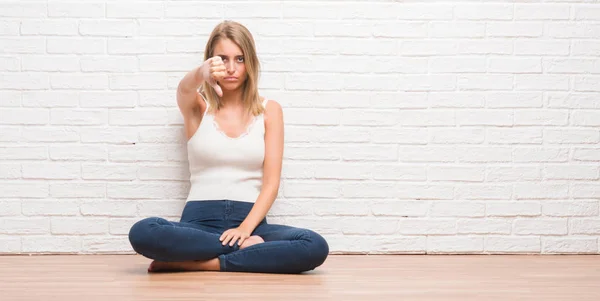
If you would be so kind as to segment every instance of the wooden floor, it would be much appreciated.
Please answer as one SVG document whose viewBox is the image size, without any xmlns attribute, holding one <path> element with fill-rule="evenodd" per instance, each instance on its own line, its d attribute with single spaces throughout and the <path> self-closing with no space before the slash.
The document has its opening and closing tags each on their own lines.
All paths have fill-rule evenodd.
<svg viewBox="0 0 600 301">
<path fill-rule="evenodd" d="M 146 269 L 150 261 L 139 255 L 63 255 L 57 256 L 42 255 L 38 256 L 0 256 L 0 300 L 19 300 L 106 300 L 110 301 L 125 300 L 288 300 L 375 300 L 600 300 L 600 257 L 592 255 L 575 256 L 555 255 L 395 255 L 391 256 L 377 255 L 331 255 L 323 266 L 314 271 L 301 275 L 280 275 L 241 273 L 191 272 L 148 274 Z"/>
</svg>

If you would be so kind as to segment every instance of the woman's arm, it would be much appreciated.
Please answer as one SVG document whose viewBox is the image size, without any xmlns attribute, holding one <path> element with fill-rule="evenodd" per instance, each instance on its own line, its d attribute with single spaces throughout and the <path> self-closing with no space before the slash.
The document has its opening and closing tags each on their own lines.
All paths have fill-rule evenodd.
<svg viewBox="0 0 600 301">
<path fill-rule="evenodd" d="M 263 170 L 263 182 L 261 191 L 252 209 L 240 227 L 250 233 L 254 230 L 267 214 L 276 198 L 279 189 L 282 165 L 284 144 L 284 129 L 283 114 L 281 105 L 275 101 L 270 100 L 267 104 L 265 111 L 265 156 Z"/>
</svg>

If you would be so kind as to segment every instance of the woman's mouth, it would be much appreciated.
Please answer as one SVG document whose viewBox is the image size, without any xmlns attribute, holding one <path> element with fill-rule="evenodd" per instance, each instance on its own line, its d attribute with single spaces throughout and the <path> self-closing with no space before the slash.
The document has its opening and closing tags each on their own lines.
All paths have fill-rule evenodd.
<svg viewBox="0 0 600 301">
<path fill-rule="evenodd" d="M 239 78 L 235 77 L 225 77 L 224 80 L 227 81 L 235 81 Z"/>
</svg>

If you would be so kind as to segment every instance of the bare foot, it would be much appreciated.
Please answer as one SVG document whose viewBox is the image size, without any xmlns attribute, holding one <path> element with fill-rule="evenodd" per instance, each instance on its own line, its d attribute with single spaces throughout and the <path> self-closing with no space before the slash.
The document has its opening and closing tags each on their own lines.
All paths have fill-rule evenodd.
<svg viewBox="0 0 600 301">
<path fill-rule="evenodd" d="M 219 258 L 215 258 L 205 261 L 194 261 L 172 262 L 152 261 L 148 268 L 148 272 L 174 271 L 219 271 L 220 269 Z"/>
<path fill-rule="evenodd" d="M 255 236 L 251 236 L 244 241 L 244 242 L 240 247 L 240 249 L 244 249 L 245 248 L 256 244 L 263 243 L 264 241 L 260 236 L 254 235 Z"/>
</svg>

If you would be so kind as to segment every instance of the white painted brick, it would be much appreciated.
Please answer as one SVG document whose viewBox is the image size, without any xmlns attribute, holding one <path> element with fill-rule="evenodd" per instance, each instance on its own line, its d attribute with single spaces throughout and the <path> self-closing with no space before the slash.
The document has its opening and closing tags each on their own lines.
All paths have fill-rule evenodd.
<svg viewBox="0 0 600 301">
<path fill-rule="evenodd" d="M 489 90 L 493 91 L 508 90 L 512 90 L 513 88 L 514 76 L 512 75 L 489 74 L 485 75 L 481 74 L 464 74 L 458 76 L 457 85 L 460 90 L 474 91 L 475 90 Z"/>
<path fill-rule="evenodd" d="M 137 173 L 140 180 L 180 180 L 185 181 L 189 180 L 190 176 L 189 167 L 183 164 L 178 165 L 170 166 L 150 166 L 148 165 L 144 166 L 140 166 Z"/>
<path fill-rule="evenodd" d="M 181 127 L 169 127 L 165 128 L 161 127 L 151 127 L 147 128 L 145 127 L 139 130 L 139 141 L 145 143 L 166 143 L 173 144 L 186 143 L 188 138 L 185 135 L 185 130 Z"/>
<path fill-rule="evenodd" d="M 102 38 L 82 37 L 47 37 L 47 52 L 51 54 L 102 54 L 106 52 L 106 40 Z"/>
<path fill-rule="evenodd" d="M 21 129 L 16 126 L 0 126 L 0 131 L 3 135 L 0 135 L 0 142 L 19 142 L 21 139 Z M 1 147 L 0 147 L 0 154 L 2 154 L 7 151 Z"/>
<path fill-rule="evenodd" d="M 0 57 L 0 71 L 20 71 L 21 66 L 21 62 L 19 58 L 17 57 L 9 57 L 5 56 L 7 57 Z"/>
<path fill-rule="evenodd" d="M 598 253 L 598 242 L 597 238 L 583 237 L 578 237 L 542 237 L 542 252 L 545 253 L 567 254 L 572 253 L 580 254 L 591 253 Z"/>
<path fill-rule="evenodd" d="M 130 144 L 138 142 L 138 129 L 135 128 L 111 126 L 110 128 L 102 127 L 88 127 L 82 128 L 80 132 L 81 138 L 81 142 L 86 143 L 98 143 L 121 144 Z"/>
<path fill-rule="evenodd" d="M 194 66 L 201 65 L 203 58 L 195 54 L 187 55 L 166 55 L 162 54 L 160 55 L 142 55 L 138 56 L 139 62 L 139 67 L 141 71 L 188 71 Z"/>
<path fill-rule="evenodd" d="M 454 15 L 456 19 L 477 20 L 511 20 L 513 17 L 513 9 L 512 5 L 506 4 L 471 4 L 461 3 L 454 6 Z"/>
<path fill-rule="evenodd" d="M 314 27 L 315 29 L 314 33 L 315 37 L 324 36 L 352 37 L 371 37 L 372 33 L 372 27 L 373 23 L 369 22 L 355 20 L 350 22 L 346 21 L 341 22 L 336 20 L 337 21 L 321 21 L 315 22 Z"/>
<path fill-rule="evenodd" d="M 334 162 L 330 163 L 326 163 L 318 164 L 318 169 L 317 166 L 310 168 L 312 176 L 317 179 L 353 179 L 357 180 L 374 178 L 373 177 L 375 173 L 373 164 L 358 163 L 350 162 L 352 163 L 340 162 Z"/>
<path fill-rule="evenodd" d="M 573 198 L 596 198 L 600 197 L 600 185 L 597 181 L 593 181 L 588 183 L 575 183 L 571 184 L 571 193 Z"/>
<path fill-rule="evenodd" d="M 20 31 L 21 35 L 44 35 L 53 36 L 57 35 L 64 36 L 74 36 L 79 34 L 78 29 L 78 24 L 76 20 L 24 20 L 21 22 Z"/>
<path fill-rule="evenodd" d="M 108 113 L 106 110 L 98 109 L 51 109 L 50 112 L 50 123 L 54 125 L 102 125 L 107 124 L 107 118 Z"/>
<path fill-rule="evenodd" d="M 429 215 L 433 217 L 481 217 L 485 215 L 485 204 L 483 203 L 468 201 L 441 201 L 437 202 L 433 202 L 429 211 Z"/>
<path fill-rule="evenodd" d="M 592 40 L 574 40 L 573 39 L 572 44 L 573 45 L 571 50 L 573 55 L 597 55 L 598 51 L 600 51 L 600 41 Z"/>
<path fill-rule="evenodd" d="M 529 163 L 534 162 L 567 162 L 569 155 L 569 148 L 546 147 L 542 148 L 538 147 L 527 147 L 525 148 L 515 148 L 513 154 L 513 158 L 514 162 L 522 163 L 525 162 Z"/>
<path fill-rule="evenodd" d="M 514 216 L 539 216 L 541 213 L 541 206 L 539 202 L 527 201 L 490 201 L 486 203 L 486 215 L 489 216 L 513 217 Z"/>
<path fill-rule="evenodd" d="M 514 5 L 514 14 L 515 20 L 568 20 L 570 16 L 569 15 L 569 4 L 548 4 L 546 3 L 542 4 L 520 3 Z"/>
<path fill-rule="evenodd" d="M 81 92 L 79 99 L 79 105 L 83 108 L 134 108 L 138 98 L 138 94 L 133 91 L 114 92 L 94 91 L 88 92 Z"/>
<path fill-rule="evenodd" d="M 110 37 L 107 41 L 107 52 L 112 55 L 117 54 L 141 54 L 160 53 L 164 53 L 166 48 L 166 43 L 164 39 L 156 38 L 152 37 L 144 38 L 137 37 L 127 38 Z"/>
<path fill-rule="evenodd" d="M 458 234 L 510 234 L 511 230 L 512 221 L 509 219 L 502 219 L 483 218 L 479 219 L 459 219 L 457 223 Z"/>
<path fill-rule="evenodd" d="M 456 75 L 442 75 L 401 75 L 399 79 L 399 85 L 398 89 L 402 91 L 454 91 L 456 88 Z"/>
<path fill-rule="evenodd" d="M 400 165 L 396 164 L 378 164 L 373 167 L 373 174 L 372 178 L 376 180 L 393 180 L 416 181 L 425 181 L 427 178 L 427 171 L 424 166 L 416 165 L 408 165 L 404 164 Z"/>
<path fill-rule="evenodd" d="M 399 112 L 394 110 L 343 110 L 341 116 L 341 124 L 344 125 L 367 126 L 387 126 L 394 125 L 398 123 L 398 118 Z M 312 113 L 308 113 L 305 115 L 312 115 Z"/>
<path fill-rule="evenodd" d="M 368 200 L 350 200 L 338 199 L 334 200 L 326 199 L 322 199 L 318 200 L 314 200 L 311 204 L 310 202 L 311 212 L 319 216 L 348 216 L 352 217 L 357 216 L 367 216 L 370 212 L 370 208 Z"/>
<path fill-rule="evenodd" d="M 53 89 L 63 89 L 86 90 L 103 90 L 108 89 L 109 85 L 108 76 L 101 74 L 86 74 L 69 73 L 65 74 L 54 74 L 50 75 L 50 79 L 51 85 Z"/>
<path fill-rule="evenodd" d="M 542 211 L 544 215 L 549 216 L 567 217 L 578 216 L 597 216 L 599 211 L 597 201 L 579 201 L 575 202 L 569 201 L 554 201 L 550 202 L 546 202 L 542 203 Z"/>
<path fill-rule="evenodd" d="M 79 100 L 79 93 L 72 91 L 23 91 L 22 98 L 23 98 L 22 103 L 23 107 L 35 107 L 54 108 L 77 107 Z"/>
<path fill-rule="evenodd" d="M 481 92 L 432 92 L 428 94 L 428 99 L 429 105 L 433 108 L 473 108 L 484 107 L 485 93 Z"/>
<path fill-rule="evenodd" d="M 516 38 L 514 44 L 514 54 L 519 55 L 568 55 L 570 52 L 570 45 L 569 41 L 555 40 L 549 40 L 522 39 Z M 578 45 L 574 40 L 574 45 Z M 572 52 L 576 52 L 573 48 Z"/>
<path fill-rule="evenodd" d="M 107 195 L 109 198 L 132 199 L 152 199 L 185 198 L 189 189 L 189 183 L 171 183 L 167 182 L 157 183 L 128 183 L 124 182 L 120 183 L 116 182 L 109 182 L 106 186 Z"/>
<path fill-rule="evenodd" d="M 370 254 L 423 254 L 426 252 L 427 244 L 427 238 L 424 236 L 391 236 L 380 235 L 369 237 L 371 249 Z"/>
<path fill-rule="evenodd" d="M 367 254 L 373 247 L 373 243 L 369 239 L 365 239 L 365 236 L 361 235 L 345 235 L 327 234 L 322 235 L 327 241 L 329 246 L 329 250 L 330 254 Z"/>
<path fill-rule="evenodd" d="M 310 164 L 302 162 L 296 162 L 284 161 L 282 164 L 282 179 L 310 179 L 314 177 L 315 173 L 316 166 L 314 164 Z M 330 169 L 323 172 L 326 176 L 329 170 L 336 172 L 335 169 Z M 334 174 L 330 177 L 337 178 L 338 176 Z M 356 172 L 360 172 L 356 169 L 351 169 Z M 359 173 L 358 177 L 361 178 L 360 173 Z M 341 175 L 342 173 L 337 172 Z"/>
<path fill-rule="evenodd" d="M 24 71 L 79 71 L 79 60 L 77 57 L 60 55 L 53 55 L 51 56 L 22 56 L 21 63 L 21 69 Z"/>
<path fill-rule="evenodd" d="M 542 73 L 542 60 L 538 58 L 509 58 L 491 57 L 489 60 L 488 71 L 492 73 Z"/>
<path fill-rule="evenodd" d="M 8 73 L 0 73 L 0 89 L 7 89 L 30 90 L 41 90 L 50 88 L 50 79 L 48 74 L 42 73 L 27 73 L 18 73 L 14 74 Z"/>
<path fill-rule="evenodd" d="M 284 113 L 285 114 L 286 122 L 292 125 L 298 124 L 299 125 L 304 125 L 308 124 L 313 125 L 336 125 L 340 124 L 342 112 L 341 110 L 323 109 L 314 110 L 304 109 L 286 109 Z"/>
<path fill-rule="evenodd" d="M 565 144 L 569 143 L 571 144 L 575 143 L 594 144 L 598 143 L 600 140 L 600 134 L 597 130 L 585 129 L 576 130 L 574 129 L 544 129 L 544 134 L 545 142 L 549 144 Z"/>
<path fill-rule="evenodd" d="M 495 92 L 486 95 L 486 106 L 490 108 L 539 108 L 543 106 L 543 94 L 539 92 Z"/>
<path fill-rule="evenodd" d="M 600 32 L 600 24 L 595 23 L 591 23 L 579 22 L 576 21 L 572 22 L 552 22 L 546 24 L 544 29 L 546 37 L 553 38 L 566 38 L 577 39 L 582 38 L 593 39 L 597 37 Z"/>
<path fill-rule="evenodd" d="M 399 149 L 399 160 L 402 162 L 452 162 L 456 160 L 457 154 L 455 148 L 451 148 L 444 146 L 433 146 L 429 147 L 421 146 L 401 146 Z"/>
<path fill-rule="evenodd" d="M 7 197 L 37 198 L 44 197 L 48 196 L 49 191 L 49 187 L 48 183 L 41 182 L 37 181 L 30 181 L 20 180 L 17 182 L 0 182 L 0 191 L 2 191 L 2 197 L 6 198 Z"/>
<path fill-rule="evenodd" d="M 429 181 L 449 181 L 472 182 L 483 182 L 485 175 L 485 167 L 467 166 L 459 166 L 437 165 L 429 165 L 427 173 Z"/>
<path fill-rule="evenodd" d="M 566 235 L 568 231 L 567 218 L 562 219 L 556 218 L 548 219 L 536 219 L 532 218 L 530 219 L 515 219 L 513 226 L 513 234 L 520 235 Z"/>
<path fill-rule="evenodd" d="M 394 162 L 398 160 L 398 147 L 394 145 L 364 145 L 359 148 L 357 147 L 346 147 L 340 149 L 341 156 L 344 161 L 389 161 Z"/>
<path fill-rule="evenodd" d="M 506 129 L 500 128 L 491 128 L 487 130 L 487 135 L 486 135 L 488 143 L 493 144 L 542 144 L 542 129 L 515 128 L 510 128 Z"/>
<path fill-rule="evenodd" d="M 22 176 L 21 165 L 17 163 L 0 163 L 0 179 L 17 179 L 21 177 Z"/>
<path fill-rule="evenodd" d="M 352 91 L 356 90 L 363 91 L 377 90 L 378 91 L 396 91 L 398 83 L 397 76 L 393 75 L 347 75 L 342 78 L 342 86 L 344 90 Z"/>
<path fill-rule="evenodd" d="M 147 2 L 149 1 L 140 2 L 136 1 L 134 2 L 129 1 L 124 3 L 122 2 L 110 3 L 106 3 L 106 18 L 124 18 L 128 19 L 133 18 L 161 18 L 165 16 L 165 7 L 167 4 L 160 2 Z M 203 9 L 202 14 L 206 13 Z M 197 15 L 198 12 L 193 12 Z M 172 4 L 167 6 L 172 6 Z"/>
<path fill-rule="evenodd" d="M 48 151 L 46 146 L 10 146 L 4 147 L 0 146 L 0 158 L 3 158 L 5 160 L 44 160 L 48 158 Z"/>
<path fill-rule="evenodd" d="M 380 128 L 371 130 L 370 138 L 373 143 L 387 143 L 410 144 L 427 144 L 428 138 L 427 129 L 423 128 L 407 127 L 403 126 L 402 128 L 396 129 L 388 129 Z"/>
<path fill-rule="evenodd" d="M 398 225 L 398 220 L 394 219 L 380 218 L 375 219 L 371 217 L 356 217 L 351 220 L 347 219 L 343 220 L 342 233 L 346 235 L 360 234 L 365 235 L 378 235 L 385 234 L 383 235 L 396 234 Z"/>
<path fill-rule="evenodd" d="M 81 167 L 79 163 L 59 162 L 38 162 L 34 163 L 22 163 L 22 177 L 25 179 L 62 179 L 66 180 L 73 179 L 79 179 L 81 175 Z"/>
<path fill-rule="evenodd" d="M 99 17 L 101 18 L 105 16 L 105 4 L 100 2 L 94 3 L 76 2 L 72 1 L 64 2 L 63 1 L 57 2 L 52 2 L 48 3 L 48 16 L 53 17 L 76 18 L 95 18 Z"/>
<path fill-rule="evenodd" d="M 81 70 L 85 72 L 97 72 L 101 71 L 110 72 L 134 72 L 138 70 L 138 58 L 133 57 L 117 56 L 87 56 L 81 58 Z"/>
<path fill-rule="evenodd" d="M 600 161 L 600 149 L 592 148 L 573 148 L 573 160 L 578 161 Z"/>
<path fill-rule="evenodd" d="M 138 20 L 139 24 L 137 34 L 142 37 L 173 36 L 203 35 L 208 36 L 210 34 L 217 22 L 214 21 L 198 20 L 173 19 L 149 20 L 142 19 Z M 254 35 L 257 33 L 253 32 L 251 33 Z M 246 21 L 243 25 L 247 25 Z"/>
<path fill-rule="evenodd" d="M 435 219 L 411 218 L 404 218 L 399 220 L 398 227 L 398 231 L 400 234 L 409 235 L 421 234 L 432 235 L 447 235 L 456 234 L 456 220 L 454 219 L 441 218 Z"/>
<path fill-rule="evenodd" d="M 429 37 L 438 38 L 480 38 L 484 36 L 486 31 L 486 24 L 482 22 L 470 22 L 458 21 L 438 22 L 434 21 L 429 24 Z"/>
<path fill-rule="evenodd" d="M 89 180 L 135 180 L 137 177 L 137 173 L 138 167 L 134 165 L 128 164 L 103 164 L 83 163 L 81 167 L 81 175 L 82 179 Z"/>
<path fill-rule="evenodd" d="M 138 201 L 138 212 L 139 216 L 144 217 L 156 216 L 165 218 L 170 215 L 181 215 L 183 209 L 185 205 L 179 201 Z M 166 218 L 170 220 L 172 219 Z"/>
<path fill-rule="evenodd" d="M 22 94 L 20 91 L 0 91 L 0 107 L 19 107 L 21 106 L 21 102 Z"/>
<path fill-rule="evenodd" d="M 573 88 L 575 91 L 586 92 L 599 92 L 600 90 L 600 76 L 574 76 L 573 81 Z"/>
<path fill-rule="evenodd" d="M 74 182 L 68 182 L 64 183 L 50 183 L 50 196 L 56 198 L 101 198 L 106 197 L 106 188 L 107 184 L 103 183 L 96 183 Z"/>
<path fill-rule="evenodd" d="M 511 149 L 502 147 L 494 146 L 487 147 L 486 145 L 481 147 L 461 147 L 456 150 L 456 155 L 459 162 L 509 162 L 511 159 Z"/>
<path fill-rule="evenodd" d="M 435 144 L 479 144 L 483 143 L 484 139 L 485 133 L 483 129 L 432 129 L 430 132 L 431 142 Z"/>
<path fill-rule="evenodd" d="M 272 210 L 269 214 L 269 217 L 298 216 L 304 216 L 311 215 L 313 211 L 312 205 L 310 200 L 293 199 L 291 200 L 279 200 L 273 204 Z"/>
<path fill-rule="evenodd" d="M 140 218 L 111 218 L 109 221 L 109 233 L 113 235 L 128 235 L 131 228 L 139 219 Z"/>
<path fill-rule="evenodd" d="M 46 48 L 46 43 L 44 39 L 39 37 L 0 37 L 0 44 L 2 44 L 2 48 L 0 48 L 0 53 L 17 54 L 41 54 L 45 52 Z"/>
<path fill-rule="evenodd" d="M 345 127 L 341 128 L 336 126 L 329 127 L 297 126 L 289 126 L 287 124 L 285 129 L 286 135 L 286 142 L 301 142 L 310 141 L 323 143 L 332 142 L 332 143 L 339 142 L 369 142 L 369 131 L 362 128 L 357 128 Z M 285 117 L 287 122 L 288 113 L 286 108 Z"/>
<path fill-rule="evenodd" d="M 2 211 L 0 211 L 0 216 L 20 216 L 22 211 L 21 206 L 21 200 L 15 199 L 5 199 L 0 201 L 0 206 L 2 209 Z M 4 168 L 3 167 L 4 164 L 0 164 L 0 167 Z"/>
<path fill-rule="evenodd" d="M 19 35 L 20 27 L 20 22 L 17 20 L 0 20 L 0 35 L 6 35 L 15 36 Z"/>
<path fill-rule="evenodd" d="M 0 3 L 0 16 L 3 17 L 28 18 L 44 18 L 47 16 L 48 4 L 39 2 L 7 1 L 3 1 L 3 3 Z"/>
<path fill-rule="evenodd" d="M 0 253 L 7 253 L 5 254 L 17 253 L 21 252 L 22 248 L 21 239 L 20 237 L 2 236 L 0 236 Z"/>
<path fill-rule="evenodd" d="M 432 73 L 460 73 L 467 72 L 478 73 L 482 73 L 486 72 L 486 59 L 483 57 L 474 57 L 470 58 L 466 57 L 461 57 L 451 58 L 445 57 L 443 58 L 435 57 L 429 59 L 429 71 Z"/>
<path fill-rule="evenodd" d="M 108 253 L 129 254 L 133 254 L 134 252 L 128 239 L 127 236 L 113 237 L 114 236 L 100 237 L 95 237 L 82 237 L 82 252 L 87 253 Z"/>
<path fill-rule="evenodd" d="M 81 249 L 81 236 L 39 236 L 22 236 L 22 252 L 47 253 L 78 253 Z"/>
<path fill-rule="evenodd" d="M 600 112 L 589 110 L 583 111 L 571 111 L 570 121 L 572 125 L 582 126 L 586 126 L 595 127 L 600 126 Z"/>
<path fill-rule="evenodd" d="M 564 93 L 558 92 L 556 93 L 547 93 L 547 106 L 553 108 L 568 108 L 589 109 L 600 108 L 600 101 L 596 98 L 593 97 L 593 94 L 578 93 L 574 92 L 570 93 Z"/>
<path fill-rule="evenodd" d="M 574 20 L 600 20 L 600 7 L 595 4 L 573 4 L 571 7 L 571 13 Z"/>
<path fill-rule="evenodd" d="M 0 233 L 5 234 L 17 235 L 18 234 L 46 234 L 50 232 L 50 219 L 47 217 L 28 218 L 18 217 L 4 217 L 0 219 Z"/>
<path fill-rule="evenodd" d="M 545 179 L 554 180 L 560 179 L 567 180 L 571 179 L 576 180 L 591 180 L 598 179 L 600 173 L 600 168 L 596 165 L 576 165 L 570 164 L 568 165 L 545 165 L 543 170 Z"/>
<path fill-rule="evenodd" d="M 23 201 L 22 206 L 22 211 L 24 215 L 29 216 L 73 216 L 78 215 L 80 211 L 79 202 L 75 200 L 57 199 L 53 199 L 51 200 L 27 200 Z"/>
<path fill-rule="evenodd" d="M 454 126 L 456 123 L 456 115 L 454 111 L 448 110 L 403 110 L 397 113 L 399 125 L 406 126 Z"/>
<path fill-rule="evenodd" d="M 600 73 L 600 63 L 598 60 L 588 59 L 579 59 L 557 58 L 549 58 L 543 60 L 544 70 L 548 73 Z"/>
<path fill-rule="evenodd" d="M 459 44 L 457 41 L 449 40 L 426 40 L 419 40 L 403 39 L 399 44 L 399 48 L 398 52 L 403 55 L 414 55 L 421 56 L 425 55 L 429 56 L 438 55 L 454 55 L 459 53 Z"/>
<path fill-rule="evenodd" d="M 343 4 L 331 3 L 313 3 L 291 2 L 283 2 L 282 7 L 282 15 L 284 19 L 339 19 L 345 10 L 341 9 Z M 354 3 L 352 7 L 356 7 L 360 3 Z M 374 3 L 372 4 L 381 8 L 380 4 Z"/>
<path fill-rule="evenodd" d="M 544 23 L 538 22 L 516 22 L 509 21 L 505 22 L 487 22 L 485 30 L 486 36 L 491 37 L 513 37 L 517 38 L 530 37 L 539 37 L 543 35 L 544 29 Z"/>
<path fill-rule="evenodd" d="M 483 237 L 467 236 L 427 236 L 427 253 L 431 254 L 440 253 L 475 253 L 482 252 L 484 248 L 484 241 Z"/>
<path fill-rule="evenodd" d="M 86 202 L 80 205 L 81 211 L 82 216 L 118 216 L 131 217 L 137 215 L 137 204 L 132 202 L 112 201 L 98 201 Z M 105 223 L 105 219 L 101 220 L 103 226 Z"/>
<path fill-rule="evenodd" d="M 457 48 L 457 50 L 452 52 L 465 55 L 467 54 L 472 55 L 476 54 L 480 55 L 483 54 L 487 55 L 494 54 L 513 54 L 513 44 L 507 39 L 501 39 L 469 39 L 461 40 L 457 42 L 446 41 L 439 41 L 440 44 L 444 43 L 448 46 L 452 47 L 451 49 Z M 457 43 L 458 47 L 454 46 Z"/>
<path fill-rule="evenodd" d="M 107 152 L 106 147 L 102 146 L 84 145 L 66 145 L 62 146 L 56 145 L 51 145 L 49 148 L 49 155 L 50 159 L 55 160 L 82 161 L 102 161 L 106 160 L 107 156 Z"/>
<path fill-rule="evenodd" d="M 109 124 L 114 125 L 120 126 L 127 125 L 163 125 L 167 123 L 167 111 L 160 109 L 114 109 L 109 111 Z"/>
<path fill-rule="evenodd" d="M 242 2 L 240 3 L 224 3 L 223 6 L 224 15 L 225 19 L 253 18 L 268 19 L 272 18 L 279 19 L 282 14 L 282 3 L 265 2 L 261 2 L 247 3 Z"/>
<path fill-rule="evenodd" d="M 164 74 L 145 73 L 141 74 L 130 74 L 124 75 L 118 74 L 110 75 L 109 78 L 110 85 L 110 89 L 115 90 L 136 90 L 165 89 L 167 82 L 167 78 Z"/>
<path fill-rule="evenodd" d="M 529 109 L 527 110 L 520 110 L 515 112 L 514 117 L 514 124 L 517 125 L 568 125 L 569 112 L 565 110 L 539 110 Z"/>
<path fill-rule="evenodd" d="M 46 109 L 22 108 L 3 108 L 0 112 L 0 124 L 10 124 L 29 125 L 40 125 L 47 124 L 49 120 L 49 111 Z"/>
<path fill-rule="evenodd" d="M 87 217 L 88 218 L 72 217 L 52 217 L 51 224 L 52 234 L 81 234 L 85 235 L 94 234 L 103 234 L 107 233 L 108 229 L 108 219 L 93 218 Z"/>
<path fill-rule="evenodd" d="M 139 98 L 138 104 L 142 107 L 172 107 L 176 102 L 176 92 L 172 91 L 141 91 L 137 93 L 140 95 L 133 98 L 134 100 Z"/>
<path fill-rule="evenodd" d="M 570 233 L 575 234 L 595 235 L 600 234 L 600 219 L 596 218 L 571 218 L 570 221 Z"/>
<path fill-rule="evenodd" d="M 328 146 L 288 146 L 284 153 L 284 159 L 299 160 L 339 160 L 341 156 L 340 149 L 333 149 Z"/>
<path fill-rule="evenodd" d="M 491 182 L 502 182 L 525 181 L 540 180 L 542 179 L 541 172 L 541 168 L 538 166 L 506 166 L 508 167 L 500 166 L 487 166 L 486 169 L 486 181 Z"/>
<path fill-rule="evenodd" d="M 424 217 L 427 213 L 430 206 L 430 202 L 426 201 L 414 201 L 392 200 L 373 200 L 369 202 L 373 215 L 378 216 L 392 216 L 415 217 Z"/>
<path fill-rule="evenodd" d="M 503 236 L 489 236 L 484 238 L 485 246 L 485 251 L 492 253 L 539 253 L 541 250 L 541 241 L 540 237 Z"/>
<path fill-rule="evenodd" d="M 113 162 L 128 162 L 151 161 L 163 162 L 168 161 L 173 161 L 182 162 L 187 160 L 185 149 L 179 145 L 172 145 L 168 144 L 158 145 L 150 145 L 131 145 L 109 146 L 108 153 L 109 160 Z"/>
<path fill-rule="evenodd" d="M 335 183 L 334 181 L 320 181 L 316 182 L 312 181 L 286 181 L 283 185 L 284 196 L 287 198 L 302 197 L 336 198 L 340 196 L 340 185 Z"/>
<path fill-rule="evenodd" d="M 529 183 L 516 183 L 514 186 L 514 197 L 517 199 L 548 199 L 567 198 L 568 196 L 569 185 L 561 183 L 547 183 L 531 182 Z"/>
</svg>

